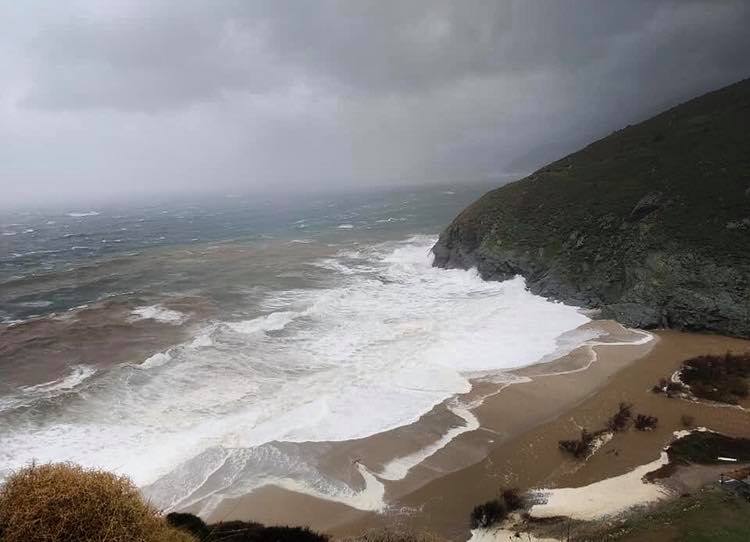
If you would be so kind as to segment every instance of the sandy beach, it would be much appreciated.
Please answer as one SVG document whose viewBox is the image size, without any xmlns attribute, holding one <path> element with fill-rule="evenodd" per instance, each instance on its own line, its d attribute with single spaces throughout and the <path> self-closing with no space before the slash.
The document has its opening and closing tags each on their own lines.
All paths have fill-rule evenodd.
<svg viewBox="0 0 750 542">
<path fill-rule="evenodd" d="M 444 404 L 436 408 L 415 424 L 355 442 L 317 444 L 330 469 L 336 469 L 363 489 L 362 499 L 384 497 L 385 509 L 366 511 L 275 486 L 267 486 L 243 497 L 223 500 L 210 516 L 210 520 L 251 519 L 267 523 L 302 524 L 337 535 L 349 535 L 386 524 L 431 531 L 450 539 L 465 540 L 469 535 L 469 511 L 477 504 L 495 496 L 502 487 L 534 488 L 579 487 L 625 473 L 641 465 L 657 460 L 675 430 L 682 429 L 681 418 L 684 414 L 694 417 L 695 424 L 736 436 L 750 436 L 750 414 L 742 409 L 721 407 L 668 398 L 649 391 L 655 382 L 674 373 L 683 360 L 699 354 L 749 350 L 750 341 L 715 336 L 657 330 L 647 343 L 640 332 L 628 332 L 615 323 L 603 321 L 586 324 L 604 329 L 610 334 L 559 359 L 512 372 L 519 380 L 511 385 L 477 381 L 464 401 L 480 403 L 472 411 L 480 427 L 474 431 Z M 634 412 L 656 415 L 660 422 L 654 432 L 629 432 L 617 434 L 585 463 L 569 459 L 558 451 L 557 440 L 576 437 L 581 428 L 599 429 L 623 400 L 634 404 Z M 409 471 L 403 479 L 371 478 L 365 489 L 360 471 L 365 464 L 369 472 L 379 475 L 392 457 L 406 457 L 444 435 L 446 424 L 465 430 Z"/>
</svg>

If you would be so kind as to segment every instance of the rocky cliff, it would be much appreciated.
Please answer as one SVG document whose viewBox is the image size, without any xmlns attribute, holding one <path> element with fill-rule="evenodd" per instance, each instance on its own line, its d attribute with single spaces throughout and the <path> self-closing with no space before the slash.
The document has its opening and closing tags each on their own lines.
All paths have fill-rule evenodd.
<svg viewBox="0 0 750 542">
<path fill-rule="evenodd" d="M 539 170 L 524 179 L 491 191 L 463 211 L 442 234 L 433 249 L 436 266 L 447 268 L 476 268 L 486 280 L 504 280 L 520 273 L 533 293 L 581 306 L 601 309 L 603 317 L 614 318 L 629 326 L 648 328 L 662 326 L 750 337 L 750 78 L 682 104 L 637 125 L 629 126 Z"/>
</svg>

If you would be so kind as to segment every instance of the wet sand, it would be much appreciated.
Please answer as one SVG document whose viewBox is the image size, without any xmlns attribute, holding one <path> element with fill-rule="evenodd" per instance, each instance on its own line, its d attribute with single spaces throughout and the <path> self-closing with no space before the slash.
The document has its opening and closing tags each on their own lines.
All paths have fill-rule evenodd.
<svg viewBox="0 0 750 542">
<path fill-rule="evenodd" d="M 430 531 L 450 539 L 465 540 L 469 537 L 468 517 L 473 506 L 496 496 L 501 487 L 535 488 L 577 487 L 615 476 L 657 459 L 674 431 L 682 428 L 682 414 L 693 416 L 696 425 L 737 436 L 750 436 L 750 413 L 741 409 L 712 406 L 653 394 L 649 389 L 662 377 L 668 377 L 687 358 L 700 354 L 750 350 L 750 341 L 715 336 L 659 331 L 652 342 L 638 345 L 594 346 L 598 359 L 592 363 L 591 348 L 584 347 L 556 361 L 515 371 L 516 375 L 528 380 L 507 386 L 478 381 L 470 395 L 486 398 L 473 412 L 482 426 L 478 430 L 464 433 L 410 471 L 402 481 L 385 482 L 385 500 L 389 506 L 383 513 L 367 512 L 276 487 L 266 487 L 239 498 L 224 500 L 208 519 L 212 521 L 232 519 L 250 519 L 267 523 L 309 525 L 337 536 L 349 535 L 386 524 Z M 441 404 L 418 423 L 366 439 L 330 446 L 325 458 L 356 486 L 360 479 L 354 459 L 358 459 L 376 474 L 387 460 L 438 437 L 453 414 Z M 622 400 L 634 404 L 634 412 L 655 415 L 660 419 L 656 431 L 619 433 L 586 462 L 571 460 L 558 451 L 557 440 L 576 437 L 583 426 L 592 430 L 602 428 Z M 589 325 L 609 326 L 610 340 L 617 342 L 624 337 L 612 323 L 598 322 Z"/>
</svg>

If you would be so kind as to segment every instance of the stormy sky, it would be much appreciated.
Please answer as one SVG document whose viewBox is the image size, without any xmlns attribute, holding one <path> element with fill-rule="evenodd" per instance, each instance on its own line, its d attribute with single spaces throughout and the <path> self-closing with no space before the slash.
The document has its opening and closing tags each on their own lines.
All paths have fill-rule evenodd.
<svg viewBox="0 0 750 542">
<path fill-rule="evenodd" d="M 72 0 L 64 2 L 8 1 L 0 4 L 0 204 L 27 203 L 179 192 L 276 192 L 484 180 L 528 171 L 612 131 L 693 96 L 750 76 L 750 3 L 745 0 L 592 1 L 292 0 L 251 1 Z"/>
</svg>

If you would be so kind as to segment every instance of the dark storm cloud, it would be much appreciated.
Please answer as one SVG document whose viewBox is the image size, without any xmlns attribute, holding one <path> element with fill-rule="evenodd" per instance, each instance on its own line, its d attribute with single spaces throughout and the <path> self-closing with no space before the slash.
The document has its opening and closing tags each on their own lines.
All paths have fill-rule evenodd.
<svg viewBox="0 0 750 542">
<path fill-rule="evenodd" d="M 0 45 L 5 45 L 6 85 L 0 91 L 0 183 L 22 199 L 32 190 L 75 194 L 245 188 L 268 189 L 355 186 L 400 182 L 457 181 L 496 176 L 506 171 L 528 169 L 599 136 L 687 98 L 750 75 L 750 8 L 745 1 L 472 1 L 288 1 L 161 2 L 144 0 L 109 3 L 87 2 L 44 5 L 17 4 L 8 6 Z"/>
</svg>

